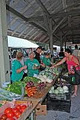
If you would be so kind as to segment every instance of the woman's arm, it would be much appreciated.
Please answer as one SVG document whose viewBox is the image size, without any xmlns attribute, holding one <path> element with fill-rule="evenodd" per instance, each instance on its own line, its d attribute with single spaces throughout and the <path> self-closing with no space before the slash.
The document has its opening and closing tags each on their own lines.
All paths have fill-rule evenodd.
<svg viewBox="0 0 80 120">
<path fill-rule="evenodd" d="M 61 61 L 51 67 L 52 68 L 56 67 L 62 64 L 66 61 L 66 57 L 64 57 Z"/>
<path fill-rule="evenodd" d="M 21 71 L 26 69 L 27 68 L 26 64 L 23 68 L 22 66 L 21 68 L 16 70 L 17 73 L 20 73 Z"/>
<path fill-rule="evenodd" d="M 77 58 L 75 57 L 73 57 L 73 61 L 78 65 L 75 66 L 79 65 L 79 62 Z"/>
</svg>

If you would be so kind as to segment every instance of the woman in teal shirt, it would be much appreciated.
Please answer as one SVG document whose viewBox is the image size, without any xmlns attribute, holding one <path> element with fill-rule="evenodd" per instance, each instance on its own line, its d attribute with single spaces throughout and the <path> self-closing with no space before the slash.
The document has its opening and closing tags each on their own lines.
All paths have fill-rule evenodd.
<svg viewBox="0 0 80 120">
<path fill-rule="evenodd" d="M 52 65 L 51 64 L 50 53 L 45 53 L 43 59 L 42 58 L 42 63 L 44 67 Z"/>
<path fill-rule="evenodd" d="M 12 74 L 11 78 L 12 82 L 15 82 L 21 80 L 23 77 L 23 73 L 25 72 L 23 72 L 27 67 L 28 66 L 23 66 L 20 61 L 21 61 L 23 56 L 22 52 L 17 52 L 16 54 L 16 58 L 13 62 L 12 60 Z"/>
<path fill-rule="evenodd" d="M 30 52 L 29 55 L 29 59 L 26 60 L 25 64 L 27 67 L 27 75 L 32 77 L 39 74 L 39 70 L 38 70 L 40 65 L 37 59 L 34 59 L 35 55 L 35 53 L 34 52 Z"/>
</svg>

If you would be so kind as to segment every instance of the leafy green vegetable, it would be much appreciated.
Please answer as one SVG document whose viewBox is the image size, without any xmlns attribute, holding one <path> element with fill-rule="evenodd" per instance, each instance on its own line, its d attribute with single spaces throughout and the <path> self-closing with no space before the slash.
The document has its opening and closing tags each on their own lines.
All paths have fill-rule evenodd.
<svg viewBox="0 0 80 120">
<path fill-rule="evenodd" d="M 26 85 L 26 83 L 21 81 L 17 81 L 19 82 L 14 82 L 13 84 L 9 84 L 7 88 L 5 89 L 7 90 L 14 93 L 21 95 L 22 93 L 22 87 L 25 87 Z"/>
<path fill-rule="evenodd" d="M 39 83 L 37 82 L 40 81 L 38 78 L 34 77 L 28 77 L 28 76 L 24 78 L 23 81 L 23 82 L 27 82 L 32 81 L 35 83 Z"/>
</svg>

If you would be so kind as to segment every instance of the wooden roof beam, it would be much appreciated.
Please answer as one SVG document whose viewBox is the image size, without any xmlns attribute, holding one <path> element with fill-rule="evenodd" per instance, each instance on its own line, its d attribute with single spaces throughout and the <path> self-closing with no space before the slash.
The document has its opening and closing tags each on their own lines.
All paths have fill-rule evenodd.
<svg viewBox="0 0 80 120">
<path fill-rule="evenodd" d="M 29 22 L 29 19 L 24 16 L 20 13 L 11 7 L 7 5 L 6 4 L 6 9 L 14 14 L 25 21 L 28 22 L 33 25 L 39 29 L 40 29 L 45 32 L 47 32 L 45 28 L 40 25 L 33 22 Z"/>
</svg>

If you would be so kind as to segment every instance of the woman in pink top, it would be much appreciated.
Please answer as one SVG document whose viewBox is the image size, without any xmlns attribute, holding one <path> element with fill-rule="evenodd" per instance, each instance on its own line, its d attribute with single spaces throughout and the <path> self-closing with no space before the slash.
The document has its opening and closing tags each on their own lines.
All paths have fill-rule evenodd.
<svg viewBox="0 0 80 120">
<path fill-rule="evenodd" d="M 65 61 L 67 64 L 67 66 L 69 75 L 74 75 L 75 73 L 74 69 L 73 68 L 74 66 L 77 70 L 78 69 L 79 63 L 79 61 L 77 57 L 73 55 L 72 54 L 71 50 L 70 49 L 66 49 L 64 55 L 65 53 L 65 57 L 59 62 L 51 67 L 52 68 L 56 67 L 64 63 Z M 78 86 L 77 82 L 74 86 L 74 92 L 73 97 L 76 96 L 77 96 L 77 88 L 78 88 L 77 84 Z"/>
</svg>

